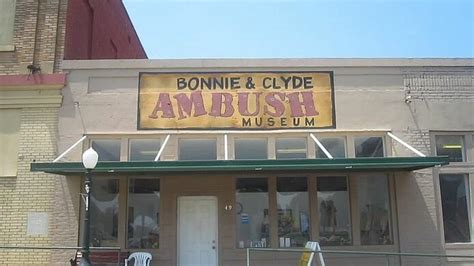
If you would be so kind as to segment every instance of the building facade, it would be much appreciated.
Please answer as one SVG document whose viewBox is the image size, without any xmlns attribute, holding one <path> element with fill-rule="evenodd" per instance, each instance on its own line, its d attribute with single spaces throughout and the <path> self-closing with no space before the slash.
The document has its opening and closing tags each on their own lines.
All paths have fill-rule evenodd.
<svg viewBox="0 0 474 266">
<path fill-rule="evenodd" d="M 300 254 L 264 252 L 265 248 L 299 248 L 310 240 L 321 242 L 323 250 L 341 250 L 474 255 L 473 200 L 474 112 L 473 59 L 309 59 L 217 60 L 160 60 L 98 61 L 64 61 L 64 67 L 68 72 L 68 82 L 63 91 L 64 98 L 59 113 L 58 155 L 76 143 L 81 143 L 54 163 L 48 162 L 49 157 L 32 165 L 33 171 L 55 173 L 62 189 L 57 189 L 53 201 L 62 220 L 69 224 L 61 230 L 79 242 L 77 227 L 83 216 L 81 193 L 84 171 L 80 162 L 82 152 L 91 147 L 99 153 L 99 164 L 94 171 L 91 205 L 91 242 L 92 246 L 115 247 L 131 251 L 144 250 L 152 253 L 154 265 L 232 265 L 245 265 L 247 247 L 262 248 L 251 253 L 252 265 L 288 265 L 296 263 Z M 386 265 L 386 256 L 328 254 L 324 256 L 328 265 Z M 472 265 L 472 260 L 457 258 L 388 257 L 390 265 Z"/>
<path fill-rule="evenodd" d="M 30 172 L 29 165 L 33 161 L 53 160 L 57 153 L 58 125 L 58 113 L 63 99 L 62 89 L 66 83 L 66 75 L 62 73 L 61 64 L 64 58 L 76 59 L 107 58 L 147 58 L 121 1 L 100 1 L 62 0 L 1 0 L 0 5 L 0 150 L 0 239 L 0 264 L 7 265 L 48 264 L 64 257 L 64 252 L 46 250 L 6 249 L 5 246 L 40 246 L 44 247 L 77 245 L 76 237 L 77 221 L 70 221 L 63 218 L 70 206 L 57 207 L 54 200 L 64 192 L 59 179 L 49 174 Z M 87 43 L 74 37 L 93 30 L 95 32 Z M 78 20 L 89 25 L 86 30 L 77 25 Z M 117 13 L 117 17 L 102 15 L 112 10 Z M 97 17 L 93 18 L 83 14 L 95 11 Z M 100 37 L 96 31 L 108 31 Z M 83 55 L 79 52 L 83 49 L 90 52 Z M 130 45 L 124 45 L 125 39 Z"/>
</svg>

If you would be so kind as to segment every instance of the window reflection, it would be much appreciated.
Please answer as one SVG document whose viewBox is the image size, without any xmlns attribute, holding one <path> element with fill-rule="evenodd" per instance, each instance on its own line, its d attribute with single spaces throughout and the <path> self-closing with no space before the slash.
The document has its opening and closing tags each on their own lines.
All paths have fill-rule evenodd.
<svg viewBox="0 0 474 266">
<path fill-rule="evenodd" d="M 469 185 L 467 175 L 461 174 L 444 174 L 440 176 L 440 185 L 442 205 L 444 229 L 445 240 L 447 243 L 464 242 L 471 242 L 471 233 L 469 229 L 469 204 L 470 200 L 469 195 Z"/>
<path fill-rule="evenodd" d="M 120 161 L 120 152 L 121 140 L 119 139 L 97 139 L 92 141 L 91 147 L 97 152 L 99 156 L 98 159 L 100 161 Z"/>
<path fill-rule="evenodd" d="M 129 161 L 153 161 L 155 158 L 161 146 L 160 144 L 160 140 L 158 139 L 131 139 L 130 142 L 130 146 Z"/>
<path fill-rule="evenodd" d="M 317 177 L 317 193 L 320 221 L 320 237 L 319 242 L 323 245 L 351 245 L 351 227 L 350 222 L 349 199 L 347 181 L 347 177 Z"/>
<path fill-rule="evenodd" d="M 104 246 L 109 247 L 118 245 L 117 236 L 118 224 L 119 198 L 119 183 L 117 179 L 95 179 L 92 183 L 92 189 L 90 206 L 89 211 L 92 218 L 90 226 L 91 232 L 91 246 Z"/>
<path fill-rule="evenodd" d="M 129 184 L 128 207 L 128 248 L 141 248 L 148 249 L 159 248 L 159 240 L 160 228 L 159 224 L 160 202 L 160 186 L 159 179 L 155 178 L 143 179 L 135 178 L 131 178 Z"/>
<path fill-rule="evenodd" d="M 269 228 L 268 195 L 268 187 L 266 178 L 238 178 L 236 185 L 236 211 L 237 247 L 241 248 L 252 247 L 268 247 L 270 243 L 269 233 L 270 234 Z"/>
<path fill-rule="evenodd" d="M 267 139 L 236 139 L 234 143 L 235 155 L 235 159 L 268 159 L 267 150 Z"/>
<path fill-rule="evenodd" d="M 358 157 L 384 157 L 384 152 L 383 141 L 382 137 L 357 137 L 354 139 L 355 147 L 355 156 Z"/>
<path fill-rule="evenodd" d="M 277 138 L 276 141 L 276 159 L 302 159 L 307 158 L 306 138 Z"/>
<path fill-rule="evenodd" d="M 367 176 L 358 178 L 358 204 L 360 215 L 360 229 L 361 245 L 380 245 L 393 244 L 391 230 L 389 198 L 388 189 L 388 178 L 385 174 L 381 176 Z"/>
<path fill-rule="evenodd" d="M 217 160 L 217 148 L 216 139 L 180 139 L 178 144 L 179 148 L 179 160 Z"/>
<path fill-rule="evenodd" d="M 346 156 L 345 146 L 345 142 L 344 138 L 341 138 L 337 137 L 335 138 L 320 138 L 319 140 L 321 143 L 326 149 L 333 157 L 334 158 L 345 158 Z M 328 158 L 324 153 L 318 146 L 316 143 L 316 158 Z"/>
<path fill-rule="evenodd" d="M 284 177 L 277 177 L 277 205 L 278 225 L 279 247 L 303 247 L 309 239 L 310 225 L 309 207 L 307 187 L 307 178 L 303 177 L 294 178 Z"/>
<path fill-rule="evenodd" d="M 436 154 L 440 156 L 448 156 L 450 161 L 455 162 L 462 162 L 464 157 L 464 140 L 463 136 L 452 136 L 440 135 L 435 137 L 436 139 Z"/>
</svg>

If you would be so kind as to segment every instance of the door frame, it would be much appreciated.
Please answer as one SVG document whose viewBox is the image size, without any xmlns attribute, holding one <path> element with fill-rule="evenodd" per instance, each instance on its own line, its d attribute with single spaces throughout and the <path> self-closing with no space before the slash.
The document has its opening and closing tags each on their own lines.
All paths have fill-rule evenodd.
<svg viewBox="0 0 474 266">
<path fill-rule="evenodd" d="M 207 199 L 211 199 L 215 201 L 215 211 L 216 227 L 214 231 L 215 233 L 215 242 L 216 240 L 215 247 L 216 255 L 215 260 L 217 266 L 220 264 L 219 261 L 219 199 L 217 195 L 178 195 L 176 201 L 176 208 L 177 206 L 176 213 L 177 217 L 176 222 L 176 227 L 177 231 L 176 236 L 176 261 L 178 266 L 180 265 L 180 199 L 185 198 Z"/>
</svg>

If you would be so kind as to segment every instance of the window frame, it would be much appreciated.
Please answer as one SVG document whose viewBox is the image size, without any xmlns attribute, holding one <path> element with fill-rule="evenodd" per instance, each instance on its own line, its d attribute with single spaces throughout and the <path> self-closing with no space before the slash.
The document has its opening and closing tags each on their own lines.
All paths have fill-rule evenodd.
<svg viewBox="0 0 474 266">
<path fill-rule="evenodd" d="M 131 144 L 133 140 L 154 140 L 159 141 L 159 144 L 160 148 L 158 149 L 162 149 L 161 148 L 163 144 L 163 138 L 159 136 L 154 136 L 146 137 L 148 136 L 135 137 L 131 136 L 126 138 L 127 144 L 127 152 L 126 161 L 128 161 L 132 162 L 131 157 Z M 157 160 L 159 161 L 162 160 L 163 156 L 159 156 L 161 157 Z M 157 150 L 155 156 L 155 158 L 159 151 L 159 150 Z M 134 160 L 137 161 L 139 160 Z"/>
<path fill-rule="evenodd" d="M 12 14 L 11 29 L 10 27 L 6 27 L 2 29 L 0 25 L 0 30 L 9 30 L 11 34 L 11 39 L 4 43 L 0 42 L 0 52 L 11 52 L 15 51 L 15 44 L 14 46 L 15 40 L 15 22 L 16 18 L 17 2 L 16 0 L 10 0 L 12 5 L 12 10 L 7 11 L 6 13 Z"/>
<path fill-rule="evenodd" d="M 455 249 L 467 247 L 471 248 L 474 247 L 474 221 L 474 196 L 474 131 L 430 131 L 430 142 L 431 154 L 435 157 L 437 153 L 436 148 L 436 136 L 443 135 L 453 136 L 451 135 L 464 136 L 464 145 L 465 161 L 461 162 L 450 162 L 450 164 L 441 167 L 433 168 L 432 172 L 433 174 L 435 188 L 438 219 L 438 224 L 440 231 L 442 244 L 448 249 Z M 470 229 L 471 238 L 471 242 L 462 242 L 446 243 L 445 238 L 442 204 L 440 182 L 440 174 L 463 174 L 467 176 L 470 194 L 469 196 L 470 200 L 470 207 L 468 210 L 471 221 Z"/>
</svg>

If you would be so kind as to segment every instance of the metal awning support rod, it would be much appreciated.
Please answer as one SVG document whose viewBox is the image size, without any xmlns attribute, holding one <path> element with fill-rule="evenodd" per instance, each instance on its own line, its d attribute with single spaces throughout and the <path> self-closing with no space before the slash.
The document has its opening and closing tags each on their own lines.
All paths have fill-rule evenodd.
<svg viewBox="0 0 474 266">
<path fill-rule="evenodd" d="M 311 137 L 318 146 L 324 153 L 329 159 L 334 159 L 333 157 L 322 144 L 316 137 L 313 133 L 310 133 L 310 135 Z"/>
<path fill-rule="evenodd" d="M 227 160 L 228 160 L 228 134 L 224 134 L 224 159 Z"/>
<path fill-rule="evenodd" d="M 56 162 L 57 162 L 73 149 L 78 145 L 84 141 L 87 137 L 87 135 L 85 135 L 81 138 L 75 143 L 65 151 L 61 154 L 55 159 L 54 158 L 53 163 Z"/>
<path fill-rule="evenodd" d="M 424 157 L 426 157 L 427 156 L 416 149 L 399 138 L 393 134 L 389 132 L 387 132 L 387 135 L 393 139 L 407 148 L 419 156 Z"/>
<path fill-rule="evenodd" d="M 166 146 L 169 140 L 170 136 L 170 134 L 168 134 L 165 139 L 156 156 L 154 160 L 155 162 L 158 161 Z"/>
</svg>

